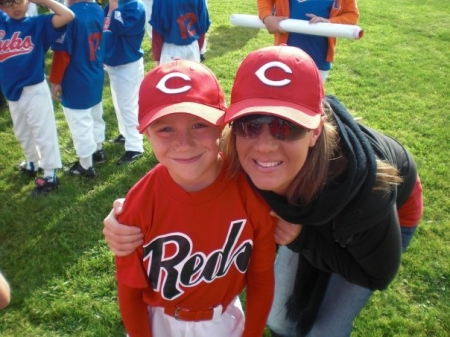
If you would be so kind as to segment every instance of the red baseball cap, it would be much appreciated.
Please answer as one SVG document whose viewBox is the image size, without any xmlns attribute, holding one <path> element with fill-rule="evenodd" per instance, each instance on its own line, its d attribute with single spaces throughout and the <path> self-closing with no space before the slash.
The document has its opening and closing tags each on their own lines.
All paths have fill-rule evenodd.
<svg viewBox="0 0 450 337">
<path fill-rule="evenodd" d="M 141 84 L 139 94 L 139 113 L 138 118 L 139 124 L 138 129 L 141 134 L 151 123 L 160 118 L 167 115 L 177 113 L 187 113 L 200 117 L 211 124 L 221 126 L 223 122 L 226 106 L 224 95 L 216 77 L 208 68 L 199 63 L 187 60 L 175 60 L 168 63 L 165 63 L 154 68 L 146 75 Z"/>
<path fill-rule="evenodd" d="M 249 114 L 261 114 L 276 115 L 309 129 L 314 129 L 319 126 L 322 113 L 322 101 L 324 97 L 324 91 L 320 74 L 313 60 L 302 50 L 296 47 L 282 45 L 262 48 L 252 52 L 247 56 L 238 68 L 231 94 L 231 102 L 225 116 L 225 123 Z"/>
</svg>

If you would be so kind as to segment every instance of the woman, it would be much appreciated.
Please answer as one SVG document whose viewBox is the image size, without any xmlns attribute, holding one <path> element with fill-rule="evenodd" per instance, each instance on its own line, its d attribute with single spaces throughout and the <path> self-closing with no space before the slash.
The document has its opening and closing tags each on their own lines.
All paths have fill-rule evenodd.
<svg viewBox="0 0 450 337">
<path fill-rule="evenodd" d="M 268 322 L 274 336 L 350 336 L 352 323 L 374 290 L 387 288 L 399 269 L 401 251 L 407 247 L 422 214 L 422 190 L 413 159 L 403 147 L 393 139 L 356 123 L 341 103 L 334 97 L 325 97 L 319 73 L 312 59 L 299 48 L 284 46 L 262 48 L 249 54 L 238 69 L 232 91 L 231 102 L 225 118 L 232 128 L 225 136 L 227 154 L 231 161 L 230 174 L 235 174 L 242 168 L 258 191 L 276 214 L 284 220 L 279 223 L 275 239 L 280 246 L 275 267 L 276 283 L 275 296 Z M 134 247 L 133 241 L 138 234 L 118 226 L 112 213 L 105 221 L 105 236 L 113 252 Z"/>
</svg>

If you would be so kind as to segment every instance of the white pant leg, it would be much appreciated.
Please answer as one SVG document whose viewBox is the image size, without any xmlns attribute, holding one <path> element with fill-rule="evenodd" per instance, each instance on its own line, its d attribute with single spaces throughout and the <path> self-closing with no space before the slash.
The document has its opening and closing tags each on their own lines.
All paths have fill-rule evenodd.
<svg viewBox="0 0 450 337">
<path fill-rule="evenodd" d="M 45 80 L 41 83 L 23 88 L 22 94 L 18 101 L 10 101 L 9 104 L 12 120 L 14 125 L 13 130 L 24 152 L 27 161 L 37 163 L 39 162 L 39 166 L 45 170 L 54 170 L 62 167 L 54 110 L 49 87 Z"/>
<path fill-rule="evenodd" d="M 97 145 L 94 139 L 94 123 L 92 115 L 92 108 L 86 109 L 72 109 L 63 107 L 63 109 L 69 128 L 71 132 L 74 146 L 76 153 L 79 158 L 86 158 L 92 155 L 96 150 Z"/>
<path fill-rule="evenodd" d="M 230 303 L 225 312 L 221 315 L 222 307 L 216 308 L 216 314 L 212 321 L 188 322 L 177 320 L 173 317 L 164 314 L 164 309 L 159 307 L 149 307 L 149 317 L 151 322 L 153 337 L 165 337 L 169 336 L 186 337 L 212 336 L 217 337 L 241 337 L 244 329 L 245 318 L 239 298 L 237 296 L 234 301 Z"/>
<path fill-rule="evenodd" d="M 153 0 L 143 0 L 145 6 L 146 22 L 146 31 L 149 38 L 152 39 L 152 27 L 149 22 L 151 18 Z"/>
<path fill-rule="evenodd" d="M 93 129 L 94 140 L 96 144 L 102 143 L 105 139 L 105 132 L 106 126 L 105 122 L 103 118 L 103 107 L 102 102 L 101 100 L 98 104 L 92 107 Z"/>
<path fill-rule="evenodd" d="M 185 46 L 177 45 L 169 43 L 163 43 L 160 60 L 160 64 L 166 63 L 171 61 L 176 58 L 198 62 L 200 62 L 200 52 L 199 48 L 198 41 L 195 41 L 190 44 Z"/>
<path fill-rule="evenodd" d="M 111 92 L 119 125 L 119 130 L 125 138 L 125 150 L 130 151 L 143 152 L 143 136 L 137 131 L 138 121 L 138 97 L 140 85 L 144 76 L 144 70 L 143 57 L 138 60 L 124 65 L 116 66 L 107 66 L 107 70 L 110 80 Z M 123 130 L 121 131 L 120 123 L 122 123 Z"/>
<path fill-rule="evenodd" d="M 323 84 L 325 84 L 327 78 L 329 74 L 329 70 L 325 71 L 326 70 L 319 70 L 319 71 L 321 78 Z"/>
</svg>

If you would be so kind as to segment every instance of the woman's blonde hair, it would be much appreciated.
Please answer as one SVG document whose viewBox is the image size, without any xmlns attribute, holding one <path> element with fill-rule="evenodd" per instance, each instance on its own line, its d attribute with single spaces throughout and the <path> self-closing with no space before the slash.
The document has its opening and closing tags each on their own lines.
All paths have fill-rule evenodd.
<svg viewBox="0 0 450 337">
<path fill-rule="evenodd" d="M 292 182 L 286 193 L 286 197 L 289 202 L 294 205 L 307 205 L 313 201 L 325 184 L 334 179 L 346 171 L 347 165 L 347 161 L 342 151 L 340 144 L 339 134 L 333 116 L 333 112 L 329 104 L 324 100 L 323 104 L 324 116 L 324 124 L 323 129 L 314 146 L 309 148 L 305 164 L 295 177 Z M 402 180 L 397 169 L 388 163 L 377 159 L 377 175 L 374 190 L 384 190 L 388 191 L 392 190 L 393 186 L 398 185 Z M 242 169 L 240 164 L 236 147 L 236 137 L 233 133 L 231 128 L 226 128 L 224 135 L 224 151 L 230 161 L 229 176 L 235 176 Z"/>
</svg>

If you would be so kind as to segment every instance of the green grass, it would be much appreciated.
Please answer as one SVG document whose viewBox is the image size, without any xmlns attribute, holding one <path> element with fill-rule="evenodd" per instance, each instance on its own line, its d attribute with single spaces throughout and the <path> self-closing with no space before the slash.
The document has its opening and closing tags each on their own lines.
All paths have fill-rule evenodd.
<svg viewBox="0 0 450 337">
<path fill-rule="evenodd" d="M 450 155 L 449 110 L 450 84 L 448 78 L 450 71 L 450 2 L 406 0 L 382 4 L 373 0 L 359 2 L 361 16 L 359 24 L 365 31 L 364 38 L 358 41 L 339 39 L 335 63 L 326 84 L 326 92 L 338 96 L 355 115 L 363 117 L 363 122 L 399 139 L 415 156 L 423 182 L 425 197 L 425 213 L 418 230 L 404 258 L 398 276 L 387 290 L 375 294 L 355 322 L 354 336 L 448 336 L 450 329 L 450 200 L 450 176 L 447 164 Z M 130 166 L 120 167 L 115 164 L 124 149 L 120 146 L 105 142 L 105 149 L 109 161 L 98 168 L 98 178 L 90 181 L 61 175 L 61 189 L 45 198 L 28 198 L 28 192 L 34 186 L 18 173 L 16 166 L 24 157 L 14 136 L 9 112 L 4 108 L 0 114 L 0 268 L 10 282 L 12 289 L 12 302 L 8 308 L 0 312 L 0 336 L 124 336 L 116 299 L 113 258 L 102 237 L 102 222 L 115 198 L 123 196 L 136 180 L 156 163 L 147 142 L 145 158 Z M 255 0 L 209 0 L 210 13 L 213 23 L 210 31 L 206 64 L 217 74 L 229 98 L 234 73 L 243 57 L 251 50 L 272 44 L 272 38 L 266 31 L 233 27 L 227 22 L 231 13 L 256 13 Z M 66 164 L 77 159 L 60 105 L 56 107 L 58 127 L 63 160 Z M 114 138 L 118 132 L 107 81 L 104 92 L 105 119 L 107 123 L 107 139 Z M 145 37 L 146 71 L 154 66 L 149 57 L 150 42 Z"/>
</svg>

